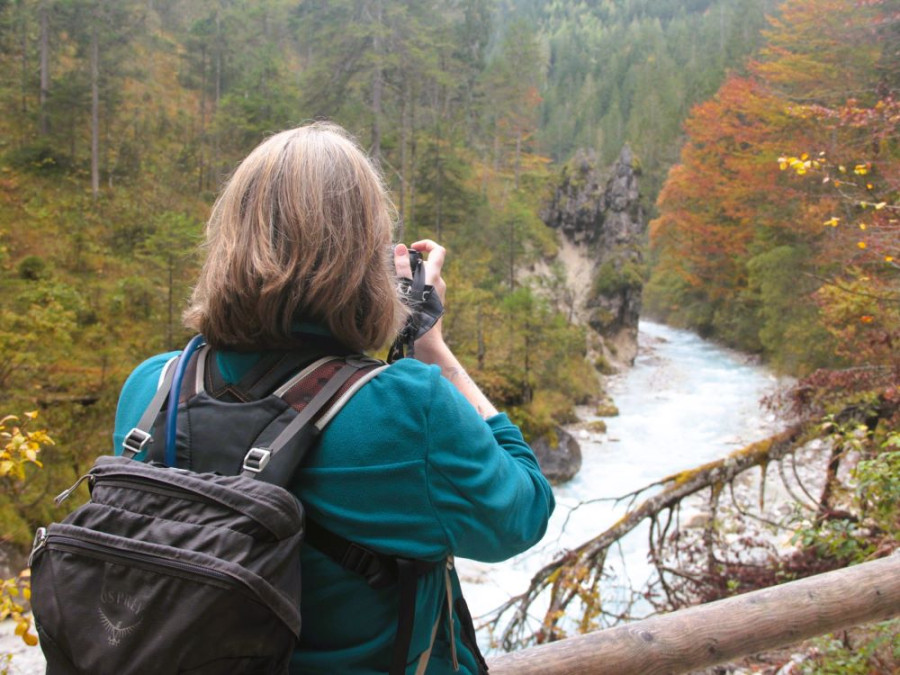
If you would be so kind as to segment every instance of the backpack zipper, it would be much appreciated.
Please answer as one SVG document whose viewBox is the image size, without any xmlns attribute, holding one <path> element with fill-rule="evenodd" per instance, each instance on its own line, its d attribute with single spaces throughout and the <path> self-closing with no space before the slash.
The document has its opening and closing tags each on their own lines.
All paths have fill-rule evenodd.
<svg viewBox="0 0 900 675">
<path fill-rule="evenodd" d="M 117 487 L 155 492 L 167 496 L 189 499 L 225 508 L 232 511 L 238 511 L 274 535 L 278 534 L 259 519 L 232 504 L 201 493 L 188 487 L 171 483 L 151 476 L 124 473 L 107 473 L 103 475 L 92 475 L 91 485 L 92 489 L 96 486 L 105 484 Z M 280 517 L 290 517 L 279 504 L 273 503 L 270 499 L 263 502 Z M 262 495 L 255 495 L 262 501 Z M 302 514 L 298 513 L 298 517 L 302 519 Z"/>
<path fill-rule="evenodd" d="M 48 532 L 40 527 L 29 564 L 42 549 L 57 550 L 94 557 L 102 560 L 112 558 L 153 567 L 162 567 L 196 576 L 214 579 L 230 587 L 240 586 L 248 590 L 253 596 L 262 601 L 258 594 L 238 576 L 185 561 L 172 559 L 149 553 L 131 553 L 112 547 L 61 534 Z"/>
<path fill-rule="evenodd" d="M 269 594 L 270 583 L 264 579 L 236 564 L 221 560 L 227 569 L 215 569 L 200 563 L 170 557 L 163 553 L 140 550 L 141 546 L 161 546 L 152 542 L 133 539 L 139 550 L 133 551 L 123 550 L 115 545 L 91 540 L 88 536 L 79 536 L 77 530 L 91 536 L 104 534 L 90 529 L 64 524 L 56 524 L 48 528 L 39 528 L 35 538 L 35 544 L 29 559 L 29 567 L 35 563 L 42 552 L 56 550 L 109 562 L 121 561 L 152 573 L 178 576 L 229 590 L 234 590 L 271 609 L 282 622 L 296 636 L 300 632 L 299 612 L 296 606 L 289 602 L 274 589 Z M 73 529 L 72 533 L 60 532 L 55 528 Z M 232 572 L 227 566 L 235 567 Z"/>
<path fill-rule="evenodd" d="M 35 556 L 38 552 L 41 549 L 46 545 L 47 537 L 47 528 L 43 527 L 39 527 L 36 531 L 31 552 L 30 553 L 28 559 L 28 568 L 32 567 Z"/>
<path fill-rule="evenodd" d="M 144 492 L 148 492 L 159 495 L 222 507 L 225 505 L 218 501 L 192 491 L 185 490 L 176 487 L 172 488 L 162 487 L 155 483 L 154 485 L 145 485 L 143 480 L 135 480 L 108 478 L 102 478 L 100 484 L 103 486 L 114 487 L 126 489 L 135 489 Z M 226 508 L 234 510 L 231 506 Z"/>
<path fill-rule="evenodd" d="M 92 474 L 85 474 L 80 477 L 77 480 L 73 485 L 59 494 L 54 500 L 54 505 L 59 506 L 74 493 L 84 480 L 88 480 L 89 489 L 93 489 L 95 478 Z"/>
</svg>

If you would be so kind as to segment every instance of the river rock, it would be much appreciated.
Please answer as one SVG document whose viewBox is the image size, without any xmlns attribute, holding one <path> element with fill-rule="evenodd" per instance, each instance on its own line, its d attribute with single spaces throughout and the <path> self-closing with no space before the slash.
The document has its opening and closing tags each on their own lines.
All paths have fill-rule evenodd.
<svg viewBox="0 0 900 675">
<path fill-rule="evenodd" d="M 598 403 L 594 413 L 597 417 L 615 417 L 619 415 L 619 409 L 612 401 L 607 399 Z"/>
<path fill-rule="evenodd" d="M 533 450 L 538 460 L 542 473 L 553 484 L 559 484 L 571 480 L 581 468 L 582 460 L 582 454 L 580 445 L 574 436 L 558 426 L 554 433 L 540 438 L 531 444 Z"/>
<path fill-rule="evenodd" d="M 585 427 L 587 431 L 596 434 L 605 434 L 607 431 L 607 424 L 603 419 L 598 419 L 586 423 Z"/>
</svg>

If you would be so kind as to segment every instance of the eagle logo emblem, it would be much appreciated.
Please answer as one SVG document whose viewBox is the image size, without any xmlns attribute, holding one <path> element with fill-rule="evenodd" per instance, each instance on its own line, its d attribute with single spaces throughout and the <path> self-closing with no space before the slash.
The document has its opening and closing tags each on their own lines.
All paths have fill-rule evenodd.
<svg viewBox="0 0 900 675">
<path fill-rule="evenodd" d="M 108 645 L 115 646 L 119 645 L 122 639 L 135 631 L 141 622 L 140 620 L 128 626 L 123 626 L 124 621 L 114 621 L 104 613 L 103 608 L 98 608 L 101 622 L 108 634 Z"/>
</svg>

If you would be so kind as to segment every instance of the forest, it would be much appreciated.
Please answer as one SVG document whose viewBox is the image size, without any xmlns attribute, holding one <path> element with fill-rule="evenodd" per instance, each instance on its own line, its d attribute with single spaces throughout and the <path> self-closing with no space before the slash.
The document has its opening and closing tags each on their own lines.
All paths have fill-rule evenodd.
<svg viewBox="0 0 900 675">
<path fill-rule="evenodd" d="M 818 437 L 834 448 L 834 476 L 818 514 L 804 521 L 803 563 L 772 560 L 793 575 L 885 555 L 896 547 L 900 525 L 900 206 L 900 102 L 900 8 L 894 0 L 371 0 L 0 0 L 0 415 L 5 447 L 0 457 L 0 532 L 6 548 L 26 551 L 36 526 L 60 517 L 51 499 L 110 449 L 116 397 L 128 372 L 145 357 L 188 341 L 179 317 L 196 271 L 204 221 L 221 182 L 252 147 L 275 131 L 323 117 L 349 128 L 381 167 L 397 207 L 397 242 L 434 237 L 451 251 L 445 334 L 480 386 L 534 439 L 575 420 L 574 407 L 602 398 L 600 373 L 586 362 L 586 326 L 569 321 L 558 278 L 529 278 L 525 270 L 557 256 L 559 241 L 539 216 L 564 165 L 588 148 L 609 166 L 627 143 L 633 151 L 651 234 L 645 245 L 644 314 L 753 355 L 798 381 L 777 403 L 798 419 L 785 453 Z M 856 470 L 839 472 L 838 465 L 852 449 Z M 692 588 L 687 602 L 716 595 Z M 541 639 L 554 639 L 552 621 Z"/>
</svg>

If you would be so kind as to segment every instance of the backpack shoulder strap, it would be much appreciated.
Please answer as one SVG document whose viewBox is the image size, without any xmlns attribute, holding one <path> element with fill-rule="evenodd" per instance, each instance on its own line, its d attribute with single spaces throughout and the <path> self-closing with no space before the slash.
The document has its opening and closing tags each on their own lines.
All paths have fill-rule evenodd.
<svg viewBox="0 0 900 675">
<path fill-rule="evenodd" d="M 244 458 L 241 475 L 262 478 L 283 486 L 289 481 L 303 461 L 313 441 L 323 428 L 346 403 L 359 388 L 387 366 L 381 361 L 360 356 L 345 357 L 326 357 L 315 362 L 303 370 L 274 392 L 289 404 L 298 413 L 267 445 L 253 445 Z M 270 462 L 290 442 L 293 448 L 288 459 L 280 462 L 277 472 L 263 473 Z M 261 433 L 260 438 L 267 435 L 268 428 Z"/>
<path fill-rule="evenodd" d="M 137 425 L 128 432 L 123 440 L 122 451 L 122 456 L 132 459 L 138 454 L 145 449 L 148 444 L 154 442 L 150 432 L 156 419 L 167 399 L 173 382 L 178 358 L 174 357 L 164 365 L 162 375 L 156 391 L 154 395 L 141 417 Z"/>
<path fill-rule="evenodd" d="M 278 468 L 279 476 L 290 478 L 299 467 L 317 435 L 360 388 L 388 366 L 384 362 L 361 356 L 325 357 L 312 363 L 287 381 L 273 393 L 279 396 L 297 411 L 297 415 L 266 448 L 252 448 L 245 458 L 243 475 L 260 473 L 269 462 L 289 441 L 293 450 L 289 455 L 290 462 Z M 307 515 L 305 541 L 345 569 L 364 578 L 370 587 L 377 589 L 395 585 L 399 592 L 397 630 L 393 646 L 389 675 L 403 675 L 405 671 L 415 623 L 416 599 L 419 579 L 440 565 L 447 565 L 447 561 L 435 562 L 403 558 L 380 553 L 343 537 L 324 527 Z M 437 621 L 432 630 L 430 646 L 421 659 L 417 672 L 424 672 L 437 631 Z M 445 585 L 450 588 L 449 576 L 445 573 Z"/>
</svg>

